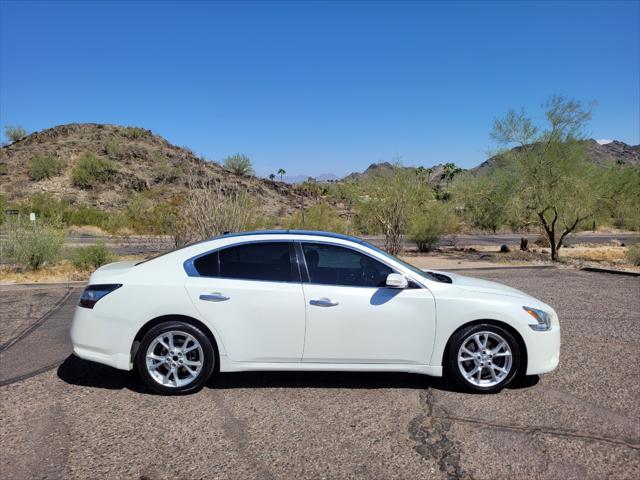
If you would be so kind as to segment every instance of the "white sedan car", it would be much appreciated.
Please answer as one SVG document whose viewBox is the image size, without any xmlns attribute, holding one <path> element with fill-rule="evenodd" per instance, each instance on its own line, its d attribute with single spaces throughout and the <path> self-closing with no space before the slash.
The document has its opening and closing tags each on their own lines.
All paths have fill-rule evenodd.
<svg viewBox="0 0 640 480">
<path fill-rule="evenodd" d="M 553 308 L 521 291 L 498 284 L 449 273 L 421 270 L 355 237 L 323 232 L 299 231 L 264 231 L 225 235 L 185 247 L 144 262 L 118 262 L 101 267 L 92 275 L 77 307 L 70 332 L 76 356 L 124 370 L 136 369 L 146 385 L 162 394 L 190 393 L 202 387 L 214 371 L 227 372 L 267 370 L 412 372 L 434 376 L 448 375 L 469 391 L 498 392 L 520 375 L 541 374 L 555 369 L 559 363 L 560 333 L 558 318 Z"/>
</svg>

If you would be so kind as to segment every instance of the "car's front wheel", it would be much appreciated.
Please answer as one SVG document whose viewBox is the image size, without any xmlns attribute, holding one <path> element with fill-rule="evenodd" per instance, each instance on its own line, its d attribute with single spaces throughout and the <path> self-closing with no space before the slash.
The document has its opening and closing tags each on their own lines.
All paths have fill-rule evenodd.
<svg viewBox="0 0 640 480">
<path fill-rule="evenodd" d="M 473 391 L 483 393 L 491 393 L 499 391 L 511 383 L 519 372 L 520 366 L 520 352 L 518 344 L 512 334 L 505 329 L 491 324 L 477 324 L 462 329 L 453 335 L 448 350 L 448 371 L 462 387 Z"/>
<path fill-rule="evenodd" d="M 159 324 L 148 331 L 144 336 L 138 349 L 136 357 L 136 368 L 142 380 L 148 387 L 157 392 L 165 395 L 191 393 L 200 389 L 207 381 L 215 367 L 215 354 L 210 341 L 202 331 L 194 326 L 183 322 L 172 321 Z"/>
</svg>

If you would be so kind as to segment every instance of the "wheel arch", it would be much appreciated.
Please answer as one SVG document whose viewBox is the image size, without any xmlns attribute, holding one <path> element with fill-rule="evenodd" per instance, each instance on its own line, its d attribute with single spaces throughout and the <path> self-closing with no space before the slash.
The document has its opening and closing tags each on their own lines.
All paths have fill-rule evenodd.
<svg viewBox="0 0 640 480">
<path fill-rule="evenodd" d="M 528 362 L 528 353 L 524 340 L 518 331 L 511 325 L 503 321 L 491 319 L 479 319 L 477 320 L 469 321 L 460 326 L 450 334 L 441 359 L 441 365 L 445 366 L 451 344 L 452 339 L 456 333 L 465 328 L 475 325 L 484 324 L 493 325 L 507 330 L 515 339 L 518 344 L 518 347 L 520 351 L 520 357 L 521 366 L 519 375 L 524 375 L 527 370 Z"/>
<path fill-rule="evenodd" d="M 131 346 L 130 357 L 130 362 L 135 366 L 135 358 L 137 354 L 140 343 L 145 334 L 154 327 L 159 324 L 171 321 L 179 321 L 194 326 L 203 332 L 207 337 L 211 343 L 215 354 L 215 371 L 219 371 L 220 365 L 220 357 L 218 343 L 211 330 L 201 321 L 189 316 L 177 314 L 169 314 L 154 318 L 145 323 L 138 331 L 135 336 Z"/>
</svg>

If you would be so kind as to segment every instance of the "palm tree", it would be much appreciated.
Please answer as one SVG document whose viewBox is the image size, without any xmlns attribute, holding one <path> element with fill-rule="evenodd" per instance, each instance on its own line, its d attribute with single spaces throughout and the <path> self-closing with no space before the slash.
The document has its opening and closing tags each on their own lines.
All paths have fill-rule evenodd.
<svg viewBox="0 0 640 480">
<path fill-rule="evenodd" d="M 270 175 L 269 173 L 269 178 L 272 182 L 274 180 L 275 176 L 276 175 L 272 173 Z"/>
<path fill-rule="evenodd" d="M 283 175 L 286 174 L 286 170 L 285 170 L 282 168 L 280 168 L 277 173 L 280 175 L 281 181 L 283 181 Z"/>
<path fill-rule="evenodd" d="M 458 167 L 453 163 L 446 163 L 444 166 L 443 171 L 440 177 L 445 181 L 448 186 L 454 178 L 458 173 L 462 172 L 462 169 Z"/>
</svg>

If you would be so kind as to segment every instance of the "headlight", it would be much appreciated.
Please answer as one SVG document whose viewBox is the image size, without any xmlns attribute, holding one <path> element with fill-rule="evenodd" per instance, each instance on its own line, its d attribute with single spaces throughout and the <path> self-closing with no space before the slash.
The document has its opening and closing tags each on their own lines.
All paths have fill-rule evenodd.
<svg viewBox="0 0 640 480">
<path fill-rule="evenodd" d="M 523 309 L 536 320 L 537 323 L 528 325 L 535 331 L 545 331 L 550 330 L 551 326 L 551 315 L 544 311 L 537 309 L 529 307 L 523 306 Z"/>
<path fill-rule="evenodd" d="M 100 285 L 90 285 L 86 287 L 80 298 L 79 305 L 83 307 L 92 309 L 97 302 L 102 298 L 111 292 L 122 286 L 122 284 L 104 284 Z"/>
</svg>

